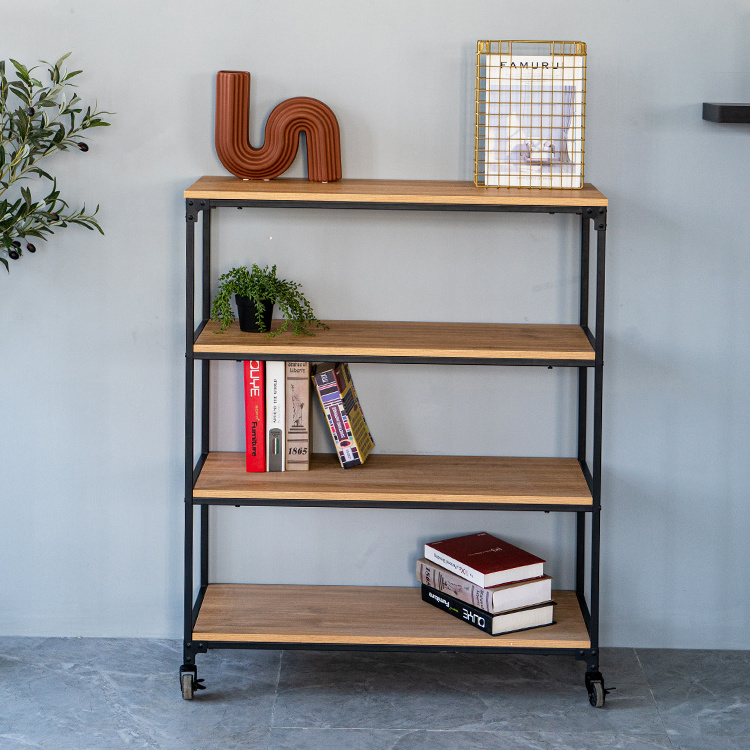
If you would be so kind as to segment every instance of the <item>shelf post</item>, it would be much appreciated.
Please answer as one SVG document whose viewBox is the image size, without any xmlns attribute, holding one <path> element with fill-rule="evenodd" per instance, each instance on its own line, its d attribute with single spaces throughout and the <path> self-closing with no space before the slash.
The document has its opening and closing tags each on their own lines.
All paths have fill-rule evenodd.
<svg viewBox="0 0 750 750">
<path fill-rule="evenodd" d="M 592 209 L 582 208 L 580 219 L 580 256 L 579 323 L 584 330 L 589 330 L 590 270 L 590 225 Z M 583 468 L 587 466 L 588 395 L 588 368 L 582 367 L 578 369 L 578 420 L 577 431 L 578 448 L 577 457 Z M 580 602 L 585 601 L 586 530 L 588 513 L 580 512 L 576 514 L 576 592 Z"/>
<path fill-rule="evenodd" d="M 197 212 L 194 201 L 186 200 L 186 318 L 185 389 L 185 451 L 184 504 L 184 618 L 183 666 L 190 666 L 193 662 L 191 645 L 193 622 L 192 616 L 193 600 L 193 514 L 194 426 L 194 385 L 195 378 L 193 352 L 195 301 L 195 224 L 197 220 Z"/>
<path fill-rule="evenodd" d="M 595 349 L 593 436 L 592 485 L 593 507 L 591 525 L 591 607 L 591 621 L 590 632 L 592 649 L 598 651 L 599 625 L 599 590 L 602 467 L 602 420 L 603 394 L 605 271 L 606 229 L 607 209 L 602 207 L 597 210 L 594 222 L 597 237 Z"/>
<path fill-rule="evenodd" d="M 210 206 L 206 201 L 202 201 L 202 301 L 201 307 L 202 313 L 202 320 L 206 321 L 210 316 L 210 282 L 211 254 L 211 211 Z M 203 457 L 208 455 L 210 448 L 209 412 L 210 390 L 210 360 L 204 359 L 201 366 L 201 453 Z M 200 513 L 200 584 L 202 589 L 208 585 L 209 575 L 208 563 L 209 559 L 209 509 L 208 505 L 202 505 Z"/>
<path fill-rule="evenodd" d="M 208 201 L 187 199 L 186 204 L 186 340 L 185 415 L 185 499 L 184 550 L 184 666 L 194 666 L 195 646 L 192 642 L 194 611 L 194 576 L 195 508 L 193 492 L 195 465 L 195 365 L 194 348 L 196 301 L 196 226 L 198 215 L 202 213 L 202 244 L 200 302 L 201 317 L 204 322 L 210 316 L 210 211 Z M 202 459 L 209 452 L 209 422 L 210 363 L 204 359 L 201 364 L 201 408 L 200 448 Z M 208 506 L 202 505 L 200 511 L 200 589 L 204 589 L 208 583 Z"/>
<path fill-rule="evenodd" d="M 606 221 L 607 216 L 605 207 L 584 207 L 581 212 L 581 266 L 579 322 L 592 339 L 595 355 L 591 438 L 592 462 L 588 474 L 593 503 L 590 528 L 587 529 L 587 513 L 577 513 L 576 530 L 576 591 L 583 608 L 588 611 L 587 622 L 591 644 L 587 659 L 590 669 L 598 669 L 600 547 L 601 511 L 601 481 L 604 327 Z M 588 464 L 589 411 L 588 368 L 578 368 L 578 459 L 584 469 Z M 590 326 L 591 270 L 590 264 L 591 242 L 591 221 L 596 233 L 596 268 L 594 322 L 592 335 Z M 586 603 L 587 531 L 590 532 L 589 561 L 589 597 Z"/>
</svg>

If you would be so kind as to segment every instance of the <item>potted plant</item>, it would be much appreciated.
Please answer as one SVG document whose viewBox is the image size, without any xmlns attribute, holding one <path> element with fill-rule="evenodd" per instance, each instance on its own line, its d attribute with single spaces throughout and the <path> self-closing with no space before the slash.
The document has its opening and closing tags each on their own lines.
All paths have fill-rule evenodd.
<svg viewBox="0 0 750 750">
<path fill-rule="evenodd" d="M 276 274 L 276 266 L 262 268 L 254 263 L 250 269 L 246 266 L 236 267 L 220 276 L 218 290 L 212 304 L 211 319 L 221 323 L 221 331 L 225 331 L 235 319 L 231 301 L 234 294 L 238 310 L 241 331 L 269 332 L 267 338 L 280 334 L 293 325 L 295 335 L 314 335 L 307 326 L 328 327 L 316 318 L 309 302 L 300 290 L 298 283 L 278 278 Z M 276 331 L 270 332 L 271 322 L 274 305 L 278 305 L 284 320 Z"/>
<path fill-rule="evenodd" d="M 49 81 L 46 85 L 36 78 L 36 68 L 28 68 L 15 60 L 11 60 L 15 73 L 15 81 L 6 76 L 5 61 L 0 61 L 0 261 L 9 270 L 8 260 L 18 260 L 25 250 L 32 253 L 37 250 L 31 238 L 43 238 L 56 228 L 75 224 L 103 233 L 95 217 L 99 207 L 92 213 L 87 213 L 85 207 L 72 210 L 60 195 L 55 178 L 39 166 L 40 160 L 73 147 L 85 153 L 90 148 L 82 139 L 82 132 L 91 128 L 110 125 L 101 117 L 108 113 L 87 107 L 83 112 L 78 96 L 68 90 L 75 85 L 70 81 L 82 71 L 69 72 L 61 67 L 69 53 L 52 64 L 46 62 Z M 42 178 L 52 183 L 49 193 L 43 199 L 35 200 L 29 187 L 22 186 L 22 181 Z"/>
</svg>

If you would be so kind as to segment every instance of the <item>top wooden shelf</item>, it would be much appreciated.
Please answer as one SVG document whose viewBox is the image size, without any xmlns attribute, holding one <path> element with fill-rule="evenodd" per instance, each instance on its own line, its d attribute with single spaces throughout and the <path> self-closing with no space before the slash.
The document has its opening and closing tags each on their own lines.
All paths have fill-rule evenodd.
<svg viewBox="0 0 750 750">
<path fill-rule="evenodd" d="M 229 176 L 204 176 L 184 191 L 185 199 L 207 200 L 260 201 L 344 204 L 417 205 L 484 207 L 494 206 L 589 207 L 607 207 L 608 199 L 589 183 L 581 189 L 546 189 L 480 188 L 468 181 L 431 181 L 348 179 L 327 183 L 318 183 L 299 178 L 286 178 L 270 180 L 244 180 Z"/>
</svg>

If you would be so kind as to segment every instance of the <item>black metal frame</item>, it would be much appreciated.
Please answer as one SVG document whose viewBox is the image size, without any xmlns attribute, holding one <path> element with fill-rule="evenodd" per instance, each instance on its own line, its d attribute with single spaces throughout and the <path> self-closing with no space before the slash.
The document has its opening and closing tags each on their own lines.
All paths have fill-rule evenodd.
<svg viewBox="0 0 750 750">
<path fill-rule="evenodd" d="M 179 677 L 188 672 L 197 677 L 195 655 L 213 648 L 294 649 L 370 651 L 397 651 L 568 654 L 586 662 L 586 685 L 591 698 L 591 681 L 603 683 L 599 669 L 599 573 L 601 512 L 603 343 L 607 208 L 598 206 L 531 206 L 515 205 L 397 204 L 374 201 L 368 203 L 282 200 L 190 199 L 186 201 L 186 344 L 185 467 L 184 655 Z M 451 211 L 580 214 L 580 324 L 596 352 L 594 361 L 562 360 L 491 360 L 475 358 L 437 358 L 364 356 L 348 357 L 350 362 L 573 367 L 578 369 L 578 459 L 592 495 L 592 506 L 582 511 L 578 505 L 480 505 L 427 502 L 366 502 L 216 498 L 202 499 L 193 497 L 193 489 L 209 451 L 209 402 L 210 360 L 259 358 L 270 359 L 268 355 L 203 354 L 194 352 L 194 344 L 210 315 L 211 210 L 218 207 Z M 259 505 L 309 507 L 365 507 L 515 510 L 576 513 L 576 593 L 591 643 L 588 649 L 572 648 L 462 647 L 254 642 L 193 642 L 192 633 L 208 583 L 208 510 L 211 505 Z M 202 217 L 201 320 L 196 329 L 196 229 L 199 213 Z M 195 363 L 201 362 L 201 422 L 200 455 L 195 462 Z M 590 257 L 592 224 L 596 237 L 594 332 L 590 330 L 591 266 Z M 197 597 L 194 593 L 195 507 L 200 507 L 199 541 L 200 581 Z M 589 374 L 593 368 L 593 413 L 589 414 Z M 589 573 L 589 598 L 585 596 L 587 569 Z M 301 360 L 319 358 L 298 356 Z M 593 456 L 589 466 L 588 451 Z"/>
</svg>

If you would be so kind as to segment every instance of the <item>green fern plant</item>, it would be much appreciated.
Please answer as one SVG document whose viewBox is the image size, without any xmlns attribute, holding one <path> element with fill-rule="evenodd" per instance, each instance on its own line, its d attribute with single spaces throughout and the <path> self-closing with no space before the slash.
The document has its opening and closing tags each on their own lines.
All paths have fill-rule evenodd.
<svg viewBox="0 0 750 750">
<path fill-rule="evenodd" d="M 37 249 L 28 238 L 44 238 L 56 228 L 75 224 L 104 234 L 95 217 L 99 207 L 92 213 L 87 213 L 86 208 L 72 209 L 60 195 L 55 178 L 39 166 L 39 161 L 72 147 L 84 152 L 90 149 L 81 134 L 88 129 L 110 125 L 102 117 L 110 113 L 86 107 L 85 113 L 76 94 L 70 94 L 71 79 L 80 74 L 80 70 L 69 72 L 62 67 L 69 53 L 52 64 L 42 61 L 47 67 L 48 85 L 35 77 L 36 67 L 28 68 L 15 60 L 10 60 L 15 70 L 15 80 L 7 78 L 5 61 L 0 61 L 0 260 L 9 271 L 8 259 L 18 260 L 25 250 L 32 253 Z M 51 181 L 51 188 L 44 198 L 36 200 L 28 187 L 19 183 L 30 179 Z"/>
<path fill-rule="evenodd" d="M 298 283 L 278 278 L 276 266 L 262 268 L 254 263 L 250 269 L 246 266 L 236 267 L 220 276 L 218 290 L 211 307 L 211 319 L 221 323 L 221 331 L 225 331 L 236 318 L 231 304 L 233 295 L 250 298 L 256 302 L 256 318 L 260 332 L 266 332 L 266 328 L 263 319 L 263 313 L 267 305 L 277 305 L 284 319 L 279 329 L 268 334 L 267 338 L 278 335 L 293 326 L 295 335 L 313 335 L 308 326 L 329 327 L 317 319 L 308 300 L 301 291 Z"/>
</svg>

